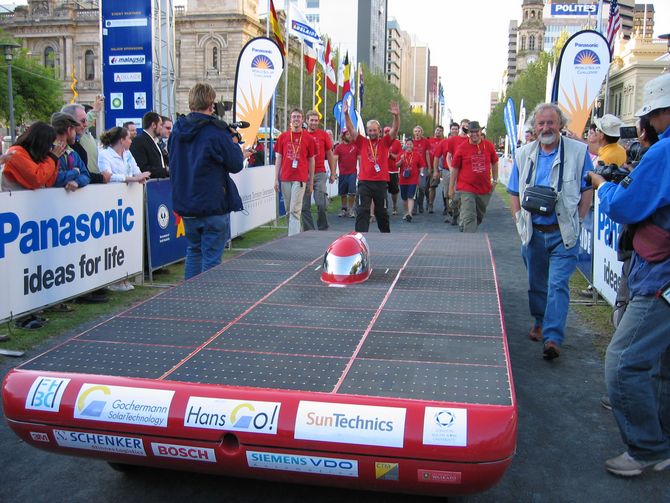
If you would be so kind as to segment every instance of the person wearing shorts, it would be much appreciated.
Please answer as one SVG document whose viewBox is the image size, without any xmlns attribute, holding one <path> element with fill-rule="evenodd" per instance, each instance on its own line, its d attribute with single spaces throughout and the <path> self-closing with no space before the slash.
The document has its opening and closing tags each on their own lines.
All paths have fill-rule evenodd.
<svg viewBox="0 0 670 503">
<path fill-rule="evenodd" d="M 341 210 L 338 216 L 355 218 L 355 199 L 356 189 L 358 148 L 351 141 L 350 135 L 344 127 L 341 134 L 342 140 L 334 149 L 334 159 L 338 169 L 338 195 L 341 196 Z"/>
<path fill-rule="evenodd" d="M 392 206 L 392 215 L 398 215 L 397 205 L 399 190 L 399 168 L 397 167 L 397 163 L 402 152 L 402 146 L 399 140 L 395 138 L 389 150 L 388 166 L 389 176 L 388 192 L 391 194 Z M 384 127 L 384 134 L 388 134 L 390 131 L 390 127 Z"/>
<path fill-rule="evenodd" d="M 403 220 L 409 223 L 412 221 L 412 213 L 418 185 L 419 181 L 419 173 L 422 167 L 421 159 L 413 149 L 414 141 L 409 137 L 405 143 L 405 151 L 400 157 L 397 163 L 399 171 L 399 181 L 400 193 L 404 206 L 404 215 Z"/>
</svg>

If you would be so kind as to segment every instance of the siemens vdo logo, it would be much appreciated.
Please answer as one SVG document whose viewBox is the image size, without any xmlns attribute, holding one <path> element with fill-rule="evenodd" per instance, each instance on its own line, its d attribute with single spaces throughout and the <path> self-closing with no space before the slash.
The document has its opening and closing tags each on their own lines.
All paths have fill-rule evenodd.
<svg viewBox="0 0 670 503">
<path fill-rule="evenodd" d="M 295 438 L 300 439 L 366 445 L 372 445 L 394 447 L 402 447 L 404 440 L 404 430 L 406 409 L 401 408 L 301 401 L 298 408 L 295 429 Z"/>
<path fill-rule="evenodd" d="M 131 231 L 135 227 L 134 211 L 132 207 L 124 206 L 123 199 L 118 199 L 117 208 L 90 213 L 83 213 L 76 215 L 65 215 L 59 219 L 53 218 L 41 220 L 22 220 L 19 214 L 12 212 L 0 212 L 0 259 L 5 258 L 7 247 L 18 241 L 18 250 L 24 255 L 52 248 L 61 247 Z"/>
</svg>

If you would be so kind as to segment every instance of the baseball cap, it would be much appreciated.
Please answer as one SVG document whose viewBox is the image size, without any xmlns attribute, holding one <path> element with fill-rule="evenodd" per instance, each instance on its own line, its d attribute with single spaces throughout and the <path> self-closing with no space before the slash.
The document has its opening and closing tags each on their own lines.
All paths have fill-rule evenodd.
<svg viewBox="0 0 670 503">
<path fill-rule="evenodd" d="M 72 115 L 65 113 L 57 112 L 51 115 L 51 124 L 56 130 L 63 129 L 70 127 L 76 127 L 81 125 Z"/>
<path fill-rule="evenodd" d="M 603 117 L 594 119 L 594 123 L 597 129 L 601 131 L 606 135 L 612 137 L 620 137 L 620 127 L 624 125 L 623 121 L 611 114 L 605 114 Z"/>
<path fill-rule="evenodd" d="M 670 107 L 670 74 L 666 73 L 651 80 L 644 86 L 643 97 L 643 106 L 634 115 L 638 117 L 645 115 L 655 110 L 662 108 Z"/>
</svg>

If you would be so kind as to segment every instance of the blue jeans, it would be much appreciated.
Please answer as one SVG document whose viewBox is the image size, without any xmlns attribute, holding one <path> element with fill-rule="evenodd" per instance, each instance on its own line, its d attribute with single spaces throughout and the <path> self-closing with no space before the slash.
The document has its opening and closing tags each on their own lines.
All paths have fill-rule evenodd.
<svg viewBox="0 0 670 503">
<path fill-rule="evenodd" d="M 183 218 L 187 245 L 184 274 L 186 280 L 220 264 L 225 246 L 230 239 L 230 213 L 222 215 L 213 215 L 204 217 L 188 218 Z"/>
<path fill-rule="evenodd" d="M 542 327 L 543 338 L 545 342 L 552 341 L 560 346 L 564 339 L 564 334 L 569 305 L 569 281 L 576 268 L 578 255 L 578 245 L 566 250 L 559 230 L 545 233 L 534 230 L 530 243 L 526 246 L 522 246 L 522 256 L 527 269 L 529 284 L 528 290 L 530 313 L 536 319 L 535 324 Z"/>
<path fill-rule="evenodd" d="M 640 461 L 651 461 L 670 458 L 670 305 L 662 299 L 646 296 L 635 296 L 629 304 L 613 336 L 606 353 L 605 374 L 612 409 L 623 440 L 631 456 Z"/>
</svg>

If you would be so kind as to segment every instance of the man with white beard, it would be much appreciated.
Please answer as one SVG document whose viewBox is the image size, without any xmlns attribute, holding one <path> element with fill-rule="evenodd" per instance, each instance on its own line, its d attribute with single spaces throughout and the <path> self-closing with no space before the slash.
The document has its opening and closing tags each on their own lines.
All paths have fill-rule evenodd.
<svg viewBox="0 0 670 503">
<path fill-rule="evenodd" d="M 522 243 L 522 255 L 528 272 L 530 313 L 536 320 L 528 335 L 532 341 L 543 341 L 543 359 L 550 360 L 558 358 L 563 340 L 569 304 L 569 280 L 576 268 L 578 255 L 581 222 L 590 207 L 593 190 L 583 177 L 593 167 L 585 144 L 560 135 L 561 130 L 568 122 L 558 105 L 544 102 L 535 108 L 530 121 L 537 139 L 525 145 L 516 151 L 513 168 L 507 190 L 511 196 L 511 209 Z M 533 205 L 529 188 L 552 187 L 557 195 L 554 205 L 548 204 Z"/>
</svg>

